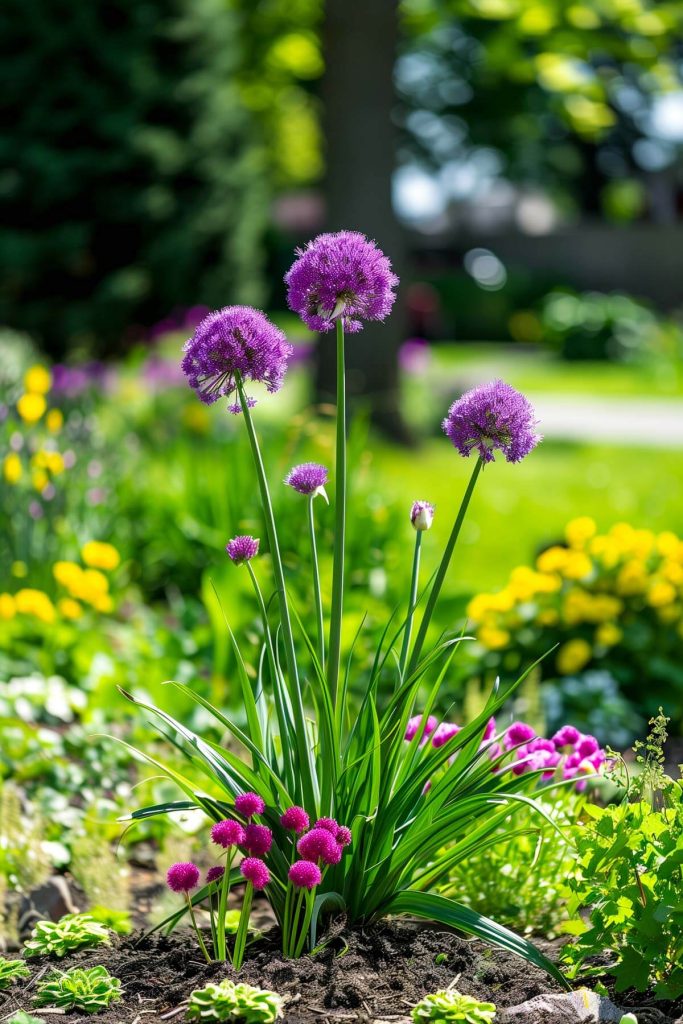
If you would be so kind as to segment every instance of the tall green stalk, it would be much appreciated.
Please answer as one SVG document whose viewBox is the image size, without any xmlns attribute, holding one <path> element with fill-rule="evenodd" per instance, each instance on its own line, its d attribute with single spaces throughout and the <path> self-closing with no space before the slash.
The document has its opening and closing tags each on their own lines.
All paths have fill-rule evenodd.
<svg viewBox="0 0 683 1024">
<path fill-rule="evenodd" d="M 408 609 L 408 616 L 405 624 L 403 640 L 399 663 L 399 676 L 403 679 L 409 650 L 414 613 L 417 602 L 417 594 L 419 582 L 420 554 L 421 550 L 422 530 L 416 530 L 411 582 Z"/>
<path fill-rule="evenodd" d="M 337 373 L 336 450 L 335 509 L 335 530 L 333 564 L 332 594 L 330 620 L 329 650 L 327 668 L 327 680 L 333 705 L 336 705 L 340 666 L 343 607 L 345 536 L 347 463 L 346 440 L 346 398 L 343 318 L 339 316 L 336 323 Z"/>
<path fill-rule="evenodd" d="M 447 544 L 431 588 L 417 636 L 406 671 L 408 676 L 414 672 L 418 664 L 434 610 L 440 594 L 441 589 L 447 573 L 459 534 L 478 477 L 484 463 L 480 456 L 477 460 L 461 503 Z"/>
<path fill-rule="evenodd" d="M 313 588 L 316 612 L 317 630 L 317 647 L 321 670 L 325 671 L 325 653 L 324 622 L 316 539 L 314 513 L 314 505 L 315 495 L 311 494 L 308 499 L 308 522 L 311 551 L 313 578 Z"/>
</svg>

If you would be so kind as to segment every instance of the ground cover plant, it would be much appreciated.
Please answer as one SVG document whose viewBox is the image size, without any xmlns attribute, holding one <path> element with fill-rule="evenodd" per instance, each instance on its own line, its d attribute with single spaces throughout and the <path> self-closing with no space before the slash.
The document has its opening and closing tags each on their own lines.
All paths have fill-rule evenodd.
<svg viewBox="0 0 683 1024">
<path fill-rule="evenodd" d="M 469 996 L 463 995 L 454 989 L 448 989 L 425 996 L 411 1011 L 411 1017 L 414 1023 L 431 1022 L 435 1024 L 454 1024 L 459 1021 L 465 1024 L 491 1024 L 495 1016 L 496 1008 L 493 1003 L 479 1001 Z"/>
<path fill-rule="evenodd" d="M 39 982 L 33 1002 L 38 1007 L 54 1007 L 66 1010 L 79 1010 L 88 1014 L 95 1014 L 107 1009 L 113 1003 L 119 1001 L 122 997 L 121 984 L 119 979 L 111 976 L 108 970 L 103 966 L 96 966 L 86 969 L 74 967 L 65 972 L 52 971 L 45 980 Z"/>
<path fill-rule="evenodd" d="M 283 1001 L 277 993 L 255 987 L 246 983 L 236 983 L 227 978 L 218 984 L 210 984 L 191 993 L 186 1016 L 186 1020 L 213 1021 L 240 1021 L 244 1024 L 271 1024 L 284 1015 L 282 1011 Z"/>
<path fill-rule="evenodd" d="M 24 945 L 25 955 L 29 957 L 36 956 L 52 955 L 63 957 L 77 949 L 110 943 L 110 931 L 88 914 L 66 914 L 56 922 L 45 920 L 37 922 L 28 941 Z"/>
<path fill-rule="evenodd" d="M 7 959 L 0 956 L 0 989 L 4 990 L 10 987 L 13 983 L 19 979 L 29 977 L 31 973 L 21 959 Z"/>
</svg>

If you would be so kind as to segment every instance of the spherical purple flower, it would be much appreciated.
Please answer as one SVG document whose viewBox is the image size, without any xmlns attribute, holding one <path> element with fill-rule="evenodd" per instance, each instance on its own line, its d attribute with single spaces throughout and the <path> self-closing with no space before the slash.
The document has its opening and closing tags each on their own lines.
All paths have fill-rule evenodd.
<svg viewBox="0 0 683 1024">
<path fill-rule="evenodd" d="M 442 425 L 444 431 L 460 454 L 467 458 L 474 449 L 485 462 L 494 462 L 494 450 L 499 449 L 508 462 L 519 462 L 541 441 L 541 436 L 534 432 L 535 423 L 534 410 L 526 398 L 512 387 L 500 380 L 471 389 L 452 405 Z"/>
<path fill-rule="evenodd" d="M 211 838 L 214 843 L 226 849 L 235 846 L 243 845 L 245 841 L 245 831 L 242 825 L 238 822 L 234 820 L 223 820 L 214 824 L 211 829 Z"/>
<path fill-rule="evenodd" d="M 411 522 L 416 531 L 425 531 L 431 528 L 433 521 L 435 509 L 434 505 L 429 502 L 420 500 L 415 500 L 411 506 L 410 517 Z"/>
<path fill-rule="evenodd" d="M 292 806 L 286 810 L 280 818 L 280 822 L 283 828 L 293 831 L 298 834 L 304 831 L 309 827 L 310 821 L 308 814 L 304 809 L 298 806 Z"/>
<path fill-rule="evenodd" d="M 578 742 L 576 746 L 576 752 L 583 758 L 587 758 L 596 753 L 599 749 L 599 744 L 596 738 L 591 735 L 583 735 Z"/>
<path fill-rule="evenodd" d="M 535 729 L 526 723 L 520 721 L 518 722 L 513 722 L 507 729 L 504 739 L 504 747 L 508 750 L 520 744 L 527 742 L 535 737 Z"/>
<path fill-rule="evenodd" d="M 302 859 L 317 862 L 320 858 L 327 863 L 329 857 L 334 855 L 338 846 L 335 838 L 329 830 L 322 828 L 314 828 L 300 838 L 297 844 L 297 850 Z"/>
<path fill-rule="evenodd" d="M 351 844 L 352 840 L 352 832 L 347 826 L 339 826 L 336 836 L 336 841 L 341 847 L 345 847 Z"/>
<path fill-rule="evenodd" d="M 287 299 L 290 309 L 297 313 L 311 330 L 324 332 L 330 330 L 338 317 L 342 317 L 345 329 L 350 332 L 362 330 L 362 320 L 382 320 L 389 314 L 395 300 L 394 288 L 399 280 L 392 271 L 390 262 L 376 245 L 359 232 L 342 231 L 320 235 L 301 249 L 296 250 L 297 258 L 285 277 L 288 293 Z"/>
<path fill-rule="evenodd" d="M 488 722 L 485 728 L 482 739 L 486 742 L 491 739 L 492 739 L 496 732 L 496 721 L 494 717 L 491 717 Z"/>
<path fill-rule="evenodd" d="M 405 739 L 408 743 L 413 739 L 420 729 L 424 716 L 420 714 L 412 717 L 408 722 L 405 735 Z M 426 720 L 422 736 L 423 740 L 429 737 L 437 727 L 438 723 L 438 719 L 431 714 Z"/>
<path fill-rule="evenodd" d="M 221 879 L 226 871 L 223 865 L 217 865 L 212 867 L 207 871 L 206 878 L 207 884 L 210 884 Z"/>
<path fill-rule="evenodd" d="M 553 735 L 552 740 L 556 747 L 574 746 L 580 738 L 581 735 L 578 729 L 571 725 L 566 725 L 562 727 Z"/>
<path fill-rule="evenodd" d="M 287 343 L 285 336 L 262 312 L 247 306 L 228 306 L 205 317 L 197 327 L 192 338 L 186 342 L 181 365 L 190 385 L 205 404 L 212 404 L 222 396 L 229 396 L 236 391 L 238 375 L 244 380 L 263 382 L 271 393 L 278 391 L 282 384 L 292 346 Z"/>
<path fill-rule="evenodd" d="M 194 863 L 188 862 L 180 862 L 172 865 L 168 869 L 166 878 L 168 887 L 175 892 L 182 892 L 187 893 L 196 887 L 198 883 L 200 875 L 199 869 Z"/>
<path fill-rule="evenodd" d="M 335 819 L 328 817 L 324 817 L 316 820 L 314 827 L 316 829 L 324 829 L 336 837 L 339 827 L 338 823 Z"/>
<path fill-rule="evenodd" d="M 460 731 L 460 727 L 453 723 L 444 723 L 439 725 L 432 735 L 431 740 L 433 747 L 438 748 L 444 745 Z"/>
<path fill-rule="evenodd" d="M 257 555 L 259 550 L 260 539 L 245 535 L 235 537 L 229 541 L 226 547 L 226 551 L 231 560 L 237 565 L 239 565 L 249 561 Z"/>
<path fill-rule="evenodd" d="M 331 866 L 339 863 L 343 854 L 343 848 L 336 840 L 322 856 L 322 859 L 325 864 Z"/>
<path fill-rule="evenodd" d="M 322 495 L 327 500 L 325 488 L 328 478 L 328 469 L 320 464 L 309 462 L 294 466 L 287 475 L 284 482 L 302 495 L 315 496 Z"/>
<path fill-rule="evenodd" d="M 257 814 L 262 814 L 265 810 L 265 803 L 259 795 L 253 792 L 249 792 L 239 795 L 235 799 L 235 808 L 237 812 L 249 818 Z"/>
<path fill-rule="evenodd" d="M 270 873 L 265 863 L 257 857 L 249 857 L 242 860 L 240 867 L 240 871 L 242 875 L 247 881 L 251 882 L 254 888 L 258 890 L 266 887 L 270 881 Z"/>
<path fill-rule="evenodd" d="M 272 832 L 267 826 L 251 823 L 246 826 L 245 833 L 244 847 L 252 854 L 258 856 L 262 856 L 266 854 L 270 851 L 272 844 Z"/>
<path fill-rule="evenodd" d="M 298 888 L 305 888 L 310 891 L 321 883 L 322 879 L 322 874 L 317 864 L 307 860 L 301 860 L 293 863 L 289 870 L 288 876 L 293 885 Z"/>
<path fill-rule="evenodd" d="M 544 752 L 554 754 L 556 753 L 555 746 L 552 741 L 541 737 L 536 737 L 528 743 L 527 748 L 530 753 Z"/>
</svg>

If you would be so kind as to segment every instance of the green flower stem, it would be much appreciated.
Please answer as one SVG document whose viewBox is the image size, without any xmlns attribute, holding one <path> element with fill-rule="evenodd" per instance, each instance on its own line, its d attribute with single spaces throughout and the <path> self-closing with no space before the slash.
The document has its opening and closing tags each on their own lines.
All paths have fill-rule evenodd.
<svg viewBox="0 0 683 1024">
<path fill-rule="evenodd" d="M 291 900 L 293 887 L 291 882 L 288 882 L 285 900 L 282 929 L 283 955 L 285 958 L 289 958 L 291 924 L 290 920 L 291 914 Z"/>
<path fill-rule="evenodd" d="M 325 671 L 325 651 L 323 610 L 315 529 L 314 512 L 314 495 L 310 495 L 308 501 L 308 521 L 311 550 L 313 575 L 313 585 L 316 613 L 317 627 L 318 653 L 321 669 Z"/>
<path fill-rule="evenodd" d="M 316 807 L 316 795 L 313 783 L 313 771 L 301 688 L 299 680 L 295 649 L 286 591 L 284 573 L 274 515 L 264 466 L 256 433 L 241 379 L 238 375 L 236 383 L 258 480 L 280 610 L 280 619 L 296 727 L 296 738 L 302 789 L 306 806 Z"/>
<path fill-rule="evenodd" d="M 212 962 L 200 931 L 198 927 L 189 892 L 186 892 L 185 894 L 192 925 L 195 932 L 202 952 L 208 964 Z"/>
<path fill-rule="evenodd" d="M 294 905 L 294 911 L 292 915 L 290 934 L 288 945 L 288 958 L 294 958 L 296 946 L 298 945 L 297 930 L 298 923 L 301 915 L 301 911 L 304 895 L 304 890 L 300 888 L 292 901 Z"/>
<path fill-rule="evenodd" d="M 233 965 L 236 970 L 240 969 L 243 962 L 249 925 L 254 890 L 252 881 L 247 881 L 246 887 L 235 943 L 233 955 Z"/>
<path fill-rule="evenodd" d="M 399 664 L 399 674 L 403 679 L 409 650 L 414 612 L 417 602 L 417 596 L 419 581 L 420 557 L 422 536 L 423 530 L 416 530 L 415 542 L 407 620 L 405 624 L 402 647 Z"/>
<path fill-rule="evenodd" d="M 310 926 L 314 906 L 315 890 L 305 892 L 306 906 L 304 921 L 300 934 L 299 940 L 294 951 L 294 959 L 298 959 L 301 955 L 303 950 Z"/>
<path fill-rule="evenodd" d="M 333 564 L 332 595 L 330 618 L 330 629 L 327 680 L 333 706 L 336 706 L 337 692 L 340 667 L 342 620 L 343 614 L 344 570 L 347 462 L 346 441 L 346 399 L 343 318 L 338 317 L 336 326 L 337 356 L 336 456 L 335 503 L 335 530 Z"/>
<path fill-rule="evenodd" d="M 422 648 L 424 644 L 435 607 L 450 564 L 454 549 L 480 472 L 483 466 L 483 461 L 480 456 L 477 460 L 461 503 L 447 544 L 431 588 L 420 626 L 407 669 L 408 676 L 412 675 L 418 665 Z"/>
<path fill-rule="evenodd" d="M 231 847 L 231 849 L 227 856 L 224 874 L 221 883 L 218 907 L 217 924 L 217 947 L 216 951 L 218 960 L 224 962 L 228 956 L 225 929 L 225 924 L 227 909 L 227 905 L 230 888 L 230 874 L 234 852 Z"/>
</svg>

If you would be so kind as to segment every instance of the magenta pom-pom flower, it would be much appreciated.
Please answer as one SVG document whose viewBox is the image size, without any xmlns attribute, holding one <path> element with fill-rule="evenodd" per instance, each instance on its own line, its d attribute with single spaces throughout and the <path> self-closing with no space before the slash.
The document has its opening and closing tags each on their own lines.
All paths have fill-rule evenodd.
<svg viewBox="0 0 683 1024">
<path fill-rule="evenodd" d="M 434 505 L 427 501 L 417 500 L 411 505 L 410 518 L 411 522 L 416 531 L 425 531 L 431 528 L 433 521 L 435 509 Z"/>
<path fill-rule="evenodd" d="M 581 736 L 579 730 L 575 727 L 571 725 L 565 725 L 558 730 L 552 737 L 552 741 L 556 747 L 560 748 L 568 746 L 573 746 L 577 743 Z"/>
<path fill-rule="evenodd" d="M 233 537 L 226 546 L 226 551 L 231 560 L 238 565 L 249 561 L 257 555 L 259 550 L 259 539 L 246 535 Z"/>
<path fill-rule="evenodd" d="M 225 872 L 224 866 L 220 865 L 212 866 L 207 872 L 206 877 L 206 882 L 210 884 L 222 878 Z"/>
<path fill-rule="evenodd" d="M 293 863 L 289 870 L 288 876 L 290 881 L 295 887 L 308 889 L 309 891 L 318 886 L 322 880 L 322 874 L 317 864 L 307 860 L 301 860 Z"/>
<path fill-rule="evenodd" d="M 408 720 L 405 736 L 405 740 L 409 742 L 415 737 L 421 727 L 424 715 L 417 715 Z M 422 736 L 423 740 L 429 737 L 438 726 L 438 720 L 435 716 L 430 715 L 425 722 L 424 729 Z"/>
<path fill-rule="evenodd" d="M 518 722 L 513 722 L 507 729 L 504 739 L 504 745 L 507 751 L 520 744 L 526 743 L 535 737 L 535 729 L 526 723 L 520 721 Z"/>
<path fill-rule="evenodd" d="M 475 450 L 485 463 L 494 461 L 494 450 L 500 450 L 508 462 L 518 462 L 528 454 L 542 438 L 534 430 L 536 422 L 533 408 L 526 398 L 511 386 L 498 380 L 470 390 L 452 405 L 442 425 L 444 431 L 460 454 L 467 457 Z"/>
<path fill-rule="evenodd" d="M 284 482 L 302 495 L 311 496 L 321 495 L 327 499 L 325 488 L 328 478 L 328 469 L 319 463 L 307 462 L 293 467 L 287 475 Z"/>
<path fill-rule="evenodd" d="M 237 812 L 243 815 L 247 818 L 250 818 L 265 811 L 265 803 L 259 795 L 253 792 L 248 792 L 238 795 L 235 799 L 235 808 Z"/>
<path fill-rule="evenodd" d="M 583 758 L 588 758 L 598 752 L 599 748 L 599 744 L 596 738 L 591 735 L 582 735 L 576 746 L 576 752 Z"/>
<path fill-rule="evenodd" d="M 240 871 L 245 880 L 252 883 L 253 887 L 258 890 L 264 888 L 270 883 L 270 873 L 265 863 L 257 857 L 249 857 L 242 860 L 240 864 Z"/>
<path fill-rule="evenodd" d="M 242 825 L 238 822 L 234 820 L 223 820 L 216 823 L 212 826 L 210 834 L 213 842 L 226 849 L 234 846 L 243 845 L 245 841 L 245 831 Z"/>
<path fill-rule="evenodd" d="M 336 836 L 336 841 L 341 847 L 345 847 L 351 844 L 352 840 L 352 834 L 350 829 L 345 826 L 339 826 Z"/>
<path fill-rule="evenodd" d="M 282 385 L 288 358 L 293 350 L 282 332 L 261 312 L 248 306 L 228 306 L 207 316 L 197 327 L 193 336 L 186 342 L 181 366 L 191 386 L 203 403 L 212 404 L 222 396 L 230 396 L 236 391 L 238 375 L 244 381 L 262 382 L 270 393 L 278 391 Z"/>
<path fill-rule="evenodd" d="M 290 309 L 297 313 L 312 331 L 329 331 L 340 316 L 345 328 L 349 332 L 361 331 L 364 320 L 383 320 L 389 314 L 395 300 L 394 290 L 399 280 L 392 271 L 390 262 L 377 246 L 362 234 L 354 231 L 321 234 L 302 249 L 296 249 L 297 258 L 285 277 L 288 292 L 287 299 Z"/>
<path fill-rule="evenodd" d="M 297 851 L 303 859 L 316 862 L 321 858 L 326 864 L 330 856 L 334 856 L 339 848 L 334 835 L 328 830 L 324 828 L 314 828 L 300 838 L 297 844 Z"/>
<path fill-rule="evenodd" d="M 496 732 L 496 721 L 494 717 L 491 717 L 487 723 L 482 738 L 484 742 L 492 739 Z"/>
<path fill-rule="evenodd" d="M 336 837 L 339 827 L 338 823 L 334 818 L 326 817 L 322 817 L 315 822 L 314 829 L 324 829 Z"/>
<path fill-rule="evenodd" d="M 438 748 L 444 745 L 460 731 L 460 727 L 453 723 L 441 723 L 436 729 L 432 735 L 431 740 L 433 747 Z"/>
<path fill-rule="evenodd" d="M 267 826 L 251 823 L 246 826 L 245 832 L 244 847 L 252 854 L 256 856 L 262 856 L 268 853 L 272 846 L 272 832 Z"/>
<path fill-rule="evenodd" d="M 285 811 L 280 819 L 282 827 L 298 834 L 305 831 L 309 827 L 310 821 L 308 814 L 304 809 L 298 806 L 292 806 Z"/>
<path fill-rule="evenodd" d="M 168 887 L 175 892 L 189 892 L 197 886 L 200 875 L 199 869 L 194 863 L 188 862 L 180 862 L 172 865 L 168 869 L 166 878 Z"/>
</svg>

